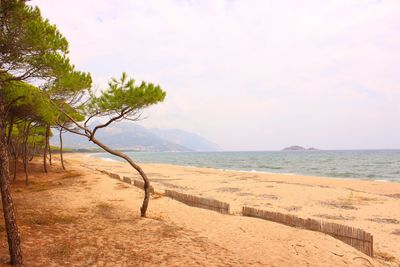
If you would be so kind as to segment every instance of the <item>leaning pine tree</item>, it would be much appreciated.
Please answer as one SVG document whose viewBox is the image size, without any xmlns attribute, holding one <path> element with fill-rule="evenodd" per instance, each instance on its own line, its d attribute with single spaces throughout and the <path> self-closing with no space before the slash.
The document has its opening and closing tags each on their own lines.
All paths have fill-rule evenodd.
<svg viewBox="0 0 400 267">
<path fill-rule="evenodd" d="M 84 123 L 79 123 L 75 118 L 68 110 L 67 106 L 53 102 L 59 109 L 70 121 L 69 128 L 64 122 L 58 125 L 65 130 L 85 137 L 89 140 L 109 153 L 125 160 L 140 174 L 144 182 L 144 191 L 145 195 L 141 209 L 141 216 L 145 218 L 150 196 L 149 190 L 150 186 L 149 179 L 140 166 L 124 153 L 111 148 L 96 138 L 97 131 L 107 127 L 111 124 L 123 120 L 128 120 L 135 121 L 140 119 L 143 109 L 163 101 L 166 94 L 160 87 L 150 83 L 143 82 L 139 85 L 135 85 L 135 81 L 127 77 L 124 72 L 119 80 L 112 78 L 107 89 L 98 97 L 90 93 L 90 97 L 81 108 L 82 112 L 87 118 Z M 101 118 L 107 118 L 106 122 L 93 126 L 89 126 L 89 122 L 94 118 Z"/>
</svg>

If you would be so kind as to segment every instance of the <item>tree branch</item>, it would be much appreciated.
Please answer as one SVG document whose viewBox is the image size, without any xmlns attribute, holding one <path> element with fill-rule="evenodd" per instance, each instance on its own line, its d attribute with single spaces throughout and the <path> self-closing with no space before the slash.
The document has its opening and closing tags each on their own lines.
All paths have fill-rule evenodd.
<svg viewBox="0 0 400 267">
<path fill-rule="evenodd" d="M 89 136 L 83 133 L 76 131 L 75 131 L 64 126 L 60 124 L 57 125 L 60 127 L 60 128 L 73 133 L 79 135 L 87 137 L 89 137 Z"/>
<path fill-rule="evenodd" d="M 87 122 L 88 124 L 89 120 L 96 116 L 100 114 L 100 112 L 98 111 L 88 117 L 86 121 L 84 122 L 84 126 L 87 127 Z"/>
<path fill-rule="evenodd" d="M 127 107 L 126 107 L 124 108 L 123 108 L 120 115 L 116 117 L 111 118 L 107 123 L 96 126 L 93 130 L 92 134 L 90 138 L 90 140 L 91 142 L 97 130 L 108 126 L 109 125 L 113 122 L 123 118 L 123 117 L 132 110 Z"/>
<path fill-rule="evenodd" d="M 76 122 L 76 120 L 74 119 L 66 112 L 60 107 L 57 105 L 50 99 L 50 102 L 66 116 L 79 128 L 85 131 L 85 132 L 88 136 L 89 134 L 92 135 L 92 132 L 87 128 L 83 126 Z"/>
</svg>

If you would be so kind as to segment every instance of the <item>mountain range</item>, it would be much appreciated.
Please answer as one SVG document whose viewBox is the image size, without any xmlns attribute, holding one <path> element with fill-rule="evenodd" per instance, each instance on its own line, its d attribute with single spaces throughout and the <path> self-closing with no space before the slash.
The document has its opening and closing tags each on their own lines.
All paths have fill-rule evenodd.
<svg viewBox="0 0 400 267">
<path fill-rule="evenodd" d="M 218 145 L 196 134 L 178 129 L 149 129 L 134 123 L 124 122 L 119 122 L 102 129 L 99 129 L 96 133 L 96 138 L 112 148 L 122 150 L 149 151 L 155 151 L 159 152 L 170 151 L 219 151 L 221 150 Z M 63 145 L 65 148 L 82 149 L 89 149 L 98 148 L 96 145 L 88 141 L 87 138 L 68 132 L 63 134 Z M 51 140 L 52 145 L 59 145 L 59 139 L 58 134 L 55 134 Z"/>
</svg>

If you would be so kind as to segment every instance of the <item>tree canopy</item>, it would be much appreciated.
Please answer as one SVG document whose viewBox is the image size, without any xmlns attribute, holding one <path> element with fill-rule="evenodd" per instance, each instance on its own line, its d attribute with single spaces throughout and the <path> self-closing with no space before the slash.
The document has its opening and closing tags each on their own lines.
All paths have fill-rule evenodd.
<svg viewBox="0 0 400 267">
<path fill-rule="evenodd" d="M 0 32 L 0 78 L 2 81 L 9 80 L 25 80 L 29 78 L 47 79 L 53 77 L 55 72 L 68 71 L 71 67 L 69 60 L 66 56 L 68 52 L 68 42 L 57 29 L 55 25 L 51 25 L 48 20 L 42 18 L 39 8 L 26 5 L 25 1 L 9 0 L 11 1 L 0 1 L 0 21 L 1 25 Z M 4 74 L 12 74 L 12 76 L 4 76 Z"/>
</svg>

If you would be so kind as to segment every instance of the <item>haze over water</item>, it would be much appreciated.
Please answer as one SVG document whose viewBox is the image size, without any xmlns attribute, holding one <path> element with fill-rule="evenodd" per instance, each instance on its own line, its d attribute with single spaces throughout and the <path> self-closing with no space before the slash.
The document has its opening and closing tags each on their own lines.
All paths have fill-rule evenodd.
<svg viewBox="0 0 400 267">
<path fill-rule="evenodd" d="M 345 178 L 356 178 L 372 180 L 384 180 L 400 182 L 400 150 L 338 150 L 336 151 L 299 151 L 293 152 L 277 151 L 243 152 L 128 152 L 127 154 L 140 163 L 162 163 L 186 166 L 192 166 L 231 170 L 282 173 Z M 106 153 L 94 154 L 104 158 L 118 159 Z"/>
</svg>

